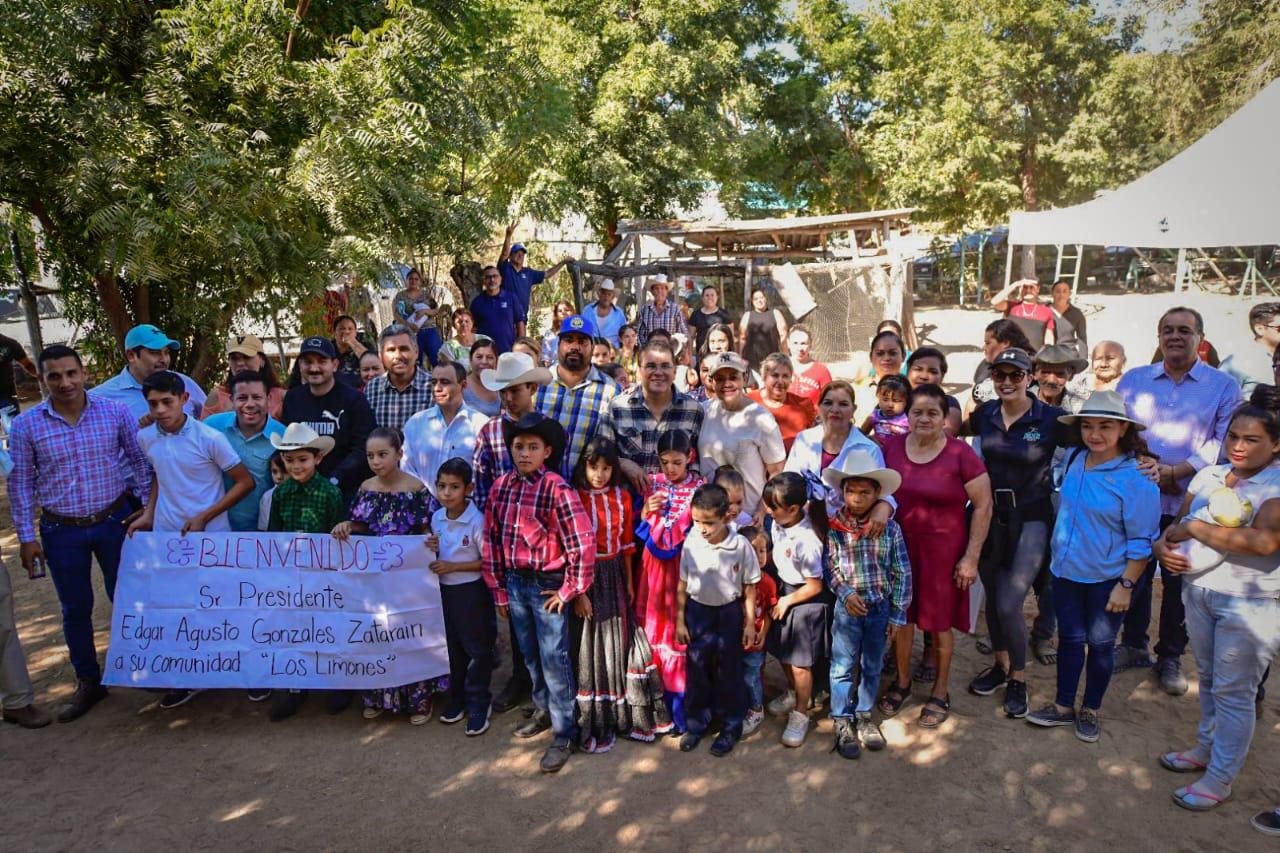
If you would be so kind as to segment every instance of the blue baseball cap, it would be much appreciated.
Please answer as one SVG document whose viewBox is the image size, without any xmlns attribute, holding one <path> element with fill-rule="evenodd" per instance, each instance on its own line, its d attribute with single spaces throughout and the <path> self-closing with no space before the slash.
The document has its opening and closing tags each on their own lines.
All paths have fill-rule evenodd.
<svg viewBox="0 0 1280 853">
<path fill-rule="evenodd" d="M 527 252 L 526 247 L 521 243 L 516 243 L 511 246 L 509 254 L 513 254 L 517 252 Z"/>
<path fill-rule="evenodd" d="M 592 328 L 581 314 L 576 314 L 568 317 L 563 320 L 559 329 L 558 336 L 561 338 L 568 334 L 576 334 L 591 337 L 593 336 Z"/>
<path fill-rule="evenodd" d="M 328 358 L 335 359 L 338 357 L 335 345 L 330 339 L 318 336 L 314 336 L 305 339 L 302 343 L 299 353 L 299 357 L 309 353 L 314 353 Z"/>
<path fill-rule="evenodd" d="M 150 324 L 144 324 L 133 327 L 126 335 L 124 345 L 126 351 L 135 349 L 140 347 L 153 350 L 171 349 L 176 350 L 180 348 L 180 343 L 170 338 L 157 327 Z"/>
</svg>

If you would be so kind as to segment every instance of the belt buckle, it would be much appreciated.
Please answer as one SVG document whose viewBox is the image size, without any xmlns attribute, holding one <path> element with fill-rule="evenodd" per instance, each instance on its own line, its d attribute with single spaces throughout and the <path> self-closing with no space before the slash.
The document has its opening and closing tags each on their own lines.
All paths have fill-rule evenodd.
<svg viewBox="0 0 1280 853">
<path fill-rule="evenodd" d="M 994 489 L 994 502 L 997 508 L 1002 509 L 1017 509 L 1017 503 L 1016 494 L 1013 489 Z M 1001 501 L 1002 496 L 1006 497 L 1008 501 Z"/>
</svg>

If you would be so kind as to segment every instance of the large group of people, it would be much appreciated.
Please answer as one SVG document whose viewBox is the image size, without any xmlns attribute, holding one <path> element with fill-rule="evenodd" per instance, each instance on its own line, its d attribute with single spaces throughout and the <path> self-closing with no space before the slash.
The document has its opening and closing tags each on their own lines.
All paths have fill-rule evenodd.
<svg viewBox="0 0 1280 853">
<path fill-rule="evenodd" d="M 112 596 L 124 537 L 135 531 L 265 530 L 359 536 L 423 534 L 436 554 L 451 672 L 446 677 L 362 693 L 363 716 L 403 713 L 416 725 L 437 717 L 478 737 L 496 714 L 533 702 L 515 736 L 551 735 L 541 769 L 559 771 L 574 751 L 605 752 L 623 737 L 646 742 L 673 732 L 686 752 L 708 737 L 717 757 L 779 716 L 781 743 L 800 747 L 827 702 L 838 755 L 849 759 L 887 746 L 876 720 L 901 714 L 923 682 L 917 725 L 935 729 L 948 719 L 957 677 L 976 696 L 998 695 L 1005 716 L 1098 741 L 1107 686 L 1115 672 L 1150 666 L 1169 695 L 1188 692 L 1182 661 L 1189 645 L 1196 662 L 1202 720 L 1193 744 L 1159 757 L 1164 768 L 1197 777 L 1172 793 L 1179 806 L 1206 811 L 1228 798 L 1248 752 L 1265 675 L 1280 642 L 1280 409 L 1274 303 L 1250 312 L 1254 351 L 1239 349 L 1224 372 L 1203 361 L 1204 319 L 1192 308 L 1172 307 L 1158 320 L 1158 361 L 1130 369 L 1117 342 L 1086 343 L 1086 322 L 1062 283 L 1042 305 L 1037 282 L 1015 282 L 997 306 L 1007 315 L 987 327 L 981 365 L 964 403 L 945 391 L 948 357 L 934 346 L 908 350 L 899 325 L 888 320 L 869 343 L 869 368 L 848 382 L 814 359 L 814 332 L 793 322 L 759 289 L 735 325 L 713 283 L 674 301 L 668 278 L 654 275 L 633 320 L 615 304 L 617 285 L 604 279 L 581 312 L 559 305 L 545 340 L 525 337 L 535 287 L 544 280 L 508 236 L 499 264 L 484 270 L 484 292 L 450 314 L 455 334 L 446 341 L 431 320 L 440 311 L 413 273 L 377 343 L 363 344 L 349 316 L 333 323 L 333 338 L 305 338 L 287 390 L 257 337 L 239 334 L 226 342 L 227 377 L 208 394 L 170 364 L 179 344 L 149 324 L 128 332 L 123 371 L 91 389 L 78 352 L 50 346 L 32 364 L 48 396 L 12 421 L 9 494 L 25 568 L 53 577 L 77 688 L 56 719 L 73 722 L 106 696 L 92 630 L 94 559 Z M 36 728 L 50 719 L 34 702 L 14 628 L 7 579 L 0 593 L 0 680 L 5 720 Z M 955 673 L 955 633 L 985 634 L 988 663 L 979 673 Z M 1027 658 L 1057 666 L 1052 702 L 1032 703 Z M 511 679 L 493 695 L 500 621 L 512 639 Z M 787 688 L 766 704 L 760 670 L 769 655 L 781 664 Z M 306 694 L 277 692 L 270 719 L 296 714 Z M 1162 589 L 1155 646 L 1148 637 L 1158 568 Z M 168 690 L 158 705 L 175 709 L 200 692 Z M 340 713 L 354 697 L 334 692 L 327 709 Z M 1023 607 L 1034 592 L 1038 614 L 1029 630 Z M 858 412 L 859 390 L 874 393 L 871 411 Z M 925 635 L 918 662 L 913 632 Z"/>
</svg>

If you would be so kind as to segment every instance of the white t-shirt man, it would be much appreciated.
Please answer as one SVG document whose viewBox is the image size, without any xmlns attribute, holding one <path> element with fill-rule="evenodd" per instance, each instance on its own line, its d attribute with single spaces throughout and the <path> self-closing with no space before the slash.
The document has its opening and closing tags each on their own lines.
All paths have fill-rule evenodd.
<svg viewBox="0 0 1280 853">
<path fill-rule="evenodd" d="M 743 510 L 754 517 L 759 507 L 762 491 L 766 481 L 766 465 L 783 463 L 786 458 L 786 451 L 777 421 L 769 411 L 759 404 L 750 403 L 739 411 L 730 411 L 717 399 L 709 404 L 698 438 L 699 465 L 703 477 L 710 480 L 716 468 L 725 465 L 733 466 L 742 474 L 745 484 Z"/>
<path fill-rule="evenodd" d="M 177 433 L 168 433 L 154 423 L 138 432 L 138 442 L 155 471 L 158 489 L 153 529 L 157 531 L 180 531 L 189 519 L 205 511 L 224 497 L 225 493 L 223 474 L 242 464 L 240 457 L 222 433 L 188 415 Z M 224 512 L 208 522 L 204 529 L 209 532 L 230 531 L 230 523 Z"/>
<path fill-rule="evenodd" d="M 483 513 L 469 500 L 465 509 L 456 519 L 449 518 L 447 510 L 442 507 L 433 514 L 431 520 L 431 531 L 439 540 L 439 559 L 448 562 L 466 562 L 481 559 L 481 539 L 483 531 Z M 450 572 L 438 576 L 441 585 L 459 585 L 482 579 L 481 571 L 469 572 Z"/>
<path fill-rule="evenodd" d="M 695 528 L 686 539 L 681 556 L 680 579 L 686 583 L 689 597 L 700 604 L 711 607 L 732 603 L 743 596 L 745 587 L 759 582 L 761 574 L 754 548 L 743 536 L 730 532 L 720 543 L 710 544 Z"/>
</svg>

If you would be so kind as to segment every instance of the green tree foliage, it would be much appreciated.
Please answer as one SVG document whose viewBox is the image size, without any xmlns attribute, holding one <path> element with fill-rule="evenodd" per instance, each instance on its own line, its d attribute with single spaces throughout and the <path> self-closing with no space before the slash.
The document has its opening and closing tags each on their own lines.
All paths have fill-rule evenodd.
<svg viewBox="0 0 1280 853">
<path fill-rule="evenodd" d="M 561 81 L 572 105 L 572 119 L 564 125 L 554 159 L 529 181 L 532 199 L 522 209 L 537 212 L 537 200 L 547 200 L 582 211 L 601 235 L 612 242 L 618 220 L 628 217 L 665 217 L 677 206 L 695 206 L 737 133 L 730 105 L 743 88 L 759 76 L 755 49 L 778 34 L 779 13 L 777 0 L 546 0 L 523 4 L 518 24 L 523 40 L 540 42 L 547 64 Z"/>
<path fill-rule="evenodd" d="M 892 202 L 920 206 L 924 217 L 952 228 L 1002 221 L 1012 209 L 1032 209 L 1063 199 L 1068 183 L 1060 142 L 1089 95 L 1094 82 L 1104 76 L 1112 61 L 1133 43 L 1133 30 L 1076 0 L 901 0 L 878 8 L 869 19 L 868 34 L 876 46 L 881 67 L 871 86 L 876 105 L 868 149 Z"/>
<path fill-rule="evenodd" d="M 503 11 L 488 3 L 383 3 L 304 0 L 295 9 L 274 0 L 193 0 L 170 4 L 123 0 L 0 0 L 8 24 L 0 35 L 0 197 L 33 217 L 42 229 L 43 263 L 57 268 L 71 317 L 86 324 L 100 353 L 112 352 L 128 326 L 155 320 L 186 344 L 180 363 L 199 376 L 211 367 L 219 340 L 239 315 L 268 316 L 275 307 L 295 307 L 319 293 L 337 267 L 374 270 L 407 246 L 459 247 L 483 238 L 541 149 L 529 141 L 548 138 L 539 121 L 523 121 L 520 135 L 513 135 L 511 113 L 530 87 L 554 103 L 555 88 L 536 85 L 540 66 L 517 45 L 491 36 L 488 28 Z"/>
</svg>

